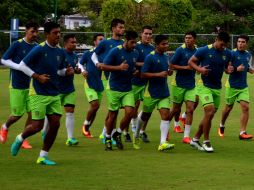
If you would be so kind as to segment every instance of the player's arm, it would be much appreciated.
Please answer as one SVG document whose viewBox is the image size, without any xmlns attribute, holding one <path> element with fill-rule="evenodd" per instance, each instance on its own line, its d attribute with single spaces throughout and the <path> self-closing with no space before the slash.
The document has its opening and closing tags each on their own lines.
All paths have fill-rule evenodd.
<svg viewBox="0 0 254 190">
<path fill-rule="evenodd" d="M 125 60 L 119 65 L 114 66 L 116 65 L 110 65 L 102 63 L 99 63 L 96 65 L 98 69 L 105 71 L 110 71 L 108 72 L 117 71 L 124 71 L 128 70 L 129 66 L 126 62 L 126 60 Z"/>
<path fill-rule="evenodd" d="M 18 42 L 14 42 L 7 50 L 4 54 L 1 60 L 2 64 L 3 64 L 8 67 L 12 69 L 18 70 L 19 67 L 17 63 L 13 62 L 12 59 L 16 52 L 17 52 L 18 44 L 17 46 Z"/>
<path fill-rule="evenodd" d="M 18 70 L 19 66 L 18 64 L 14 62 L 10 59 L 3 59 L 2 57 L 1 62 L 1 63 L 8 67 L 12 69 Z"/>
<path fill-rule="evenodd" d="M 194 55 L 189 59 L 188 64 L 191 68 L 195 70 L 199 73 L 203 74 L 204 75 L 208 75 L 208 74 L 210 70 L 209 68 L 208 70 L 209 65 L 208 65 L 201 67 L 197 64 L 199 64 L 199 59 Z"/>
<path fill-rule="evenodd" d="M 175 64 L 174 65 L 171 61 L 170 68 L 170 69 L 175 70 L 193 70 L 190 65 L 182 66 Z"/>
</svg>

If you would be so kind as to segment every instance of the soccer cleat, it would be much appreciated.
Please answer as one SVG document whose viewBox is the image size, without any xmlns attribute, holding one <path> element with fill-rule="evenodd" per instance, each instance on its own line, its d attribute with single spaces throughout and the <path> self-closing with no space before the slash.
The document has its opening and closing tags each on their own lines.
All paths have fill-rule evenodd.
<svg viewBox="0 0 254 190">
<path fill-rule="evenodd" d="M 164 151 L 174 149 L 175 145 L 173 144 L 171 144 L 166 142 L 164 143 L 160 145 L 159 144 L 158 150 L 160 151 Z"/>
<path fill-rule="evenodd" d="M 175 126 L 174 128 L 174 132 L 177 133 L 183 133 L 184 132 L 181 128 L 180 126 Z"/>
<path fill-rule="evenodd" d="M 179 120 L 181 123 L 184 128 L 186 123 L 186 118 L 184 118 L 181 116 L 180 115 Z"/>
<path fill-rule="evenodd" d="M 150 141 L 148 138 L 147 134 L 144 132 L 142 133 L 140 133 L 140 137 L 144 143 L 149 143 Z"/>
<path fill-rule="evenodd" d="M 224 137 L 224 135 L 225 127 L 219 127 L 218 130 L 218 134 L 220 137 Z"/>
<path fill-rule="evenodd" d="M 11 146 L 11 152 L 12 156 L 16 156 L 18 154 L 18 150 L 19 151 L 22 144 L 22 141 L 19 140 L 17 136 L 16 138 L 12 145 Z"/>
<path fill-rule="evenodd" d="M 56 165 L 56 163 L 55 162 L 50 160 L 46 157 L 39 157 L 36 162 L 37 164 L 46 165 L 53 166 L 51 165 Z"/>
<path fill-rule="evenodd" d="M 133 137 L 133 148 L 138 150 L 138 149 L 142 148 L 140 146 L 140 139 L 138 136 L 137 138 Z"/>
<path fill-rule="evenodd" d="M 191 140 L 190 142 L 190 146 L 192 146 L 192 147 L 197 149 L 201 151 L 204 151 L 204 149 L 200 143 L 199 141 L 195 141 Z"/>
<path fill-rule="evenodd" d="M 116 143 L 117 148 L 122 150 L 123 149 L 123 145 L 121 139 L 121 133 L 117 132 L 116 131 L 113 135 L 113 139 L 117 142 Z"/>
<path fill-rule="evenodd" d="M 91 131 L 86 131 L 84 124 L 82 127 L 82 132 L 85 137 L 89 138 L 93 138 L 93 137 L 90 132 Z"/>
<path fill-rule="evenodd" d="M 32 147 L 27 140 L 24 140 L 21 146 L 23 149 L 32 149 Z"/>
<path fill-rule="evenodd" d="M 114 150 L 112 148 L 112 143 L 111 139 L 106 139 L 105 144 L 105 150 L 108 151 L 108 150 L 110 151 Z"/>
<path fill-rule="evenodd" d="M 210 142 L 205 142 L 205 144 L 204 142 L 202 146 L 205 151 L 209 153 L 214 152 L 214 151 L 213 147 L 212 147 Z"/>
<path fill-rule="evenodd" d="M 102 134 L 100 134 L 99 138 L 104 145 L 105 143 L 106 137 Z"/>
<path fill-rule="evenodd" d="M 77 139 L 73 138 L 68 138 L 66 142 L 66 145 L 69 146 L 74 146 L 79 144 L 77 143 L 79 143 Z"/>
<path fill-rule="evenodd" d="M 245 131 L 243 134 L 239 135 L 239 139 L 242 140 L 248 140 L 253 138 L 253 135 L 247 134 Z"/>
<path fill-rule="evenodd" d="M 4 129 L 2 128 L 4 127 L 1 127 L 0 132 L 0 141 L 2 144 L 6 143 L 8 134 L 8 130 Z"/>
<path fill-rule="evenodd" d="M 184 137 L 182 140 L 182 142 L 186 144 L 190 144 L 191 140 L 191 138 L 189 137 Z"/>
<path fill-rule="evenodd" d="M 126 133 L 124 136 L 125 138 L 125 142 L 132 142 L 132 140 L 129 134 L 130 133 Z"/>
</svg>

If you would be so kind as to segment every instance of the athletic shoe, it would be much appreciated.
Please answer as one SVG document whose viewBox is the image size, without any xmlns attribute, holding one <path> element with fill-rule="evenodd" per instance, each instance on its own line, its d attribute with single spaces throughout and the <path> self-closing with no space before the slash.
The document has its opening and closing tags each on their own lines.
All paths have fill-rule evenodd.
<svg viewBox="0 0 254 190">
<path fill-rule="evenodd" d="M 112 145 L 116 145 L 117 144 L 115 140 L 112 138 L 111 139 Z"/>
<path fill-rule="evenodd" d="M 140 132 L 140 137 L 144 143 L 149 143 L 150 141 L 148 138 L 147 134 L 144 132 L 141 134 Z"/>
<path fill-rule="evenodd" d="M 159 144 L 158 150 L 160 151 L 164 151 L 174 149 L 175 145 L 173 144 L 171 144 L 166 142 L 164 143 L 160 145 Z"/>
<path fill-rule="evenodd" d="M 253 135 L 247 134 L 245 131 L 243 134 L 239 135 L 239 139 L 242 140 L 248 140 L 253 138 Z"/>
<path fill-rule="evenodd" d="M 106 139 L 105 144 L 105 149 L 106 151 L 110 150 L 110 151 L 114 150 L 112 148 L 112 143 L 111 139 Z"/>
<path fill-rule="evenodd" d="M 130 137 L 129 133 L 127 133 L 123 136 L 125 137 L 125 142 L 132 142 L 131 135 Z"/>
<path fill-rule="evenodd" d="M 192 146 L 192 147 L 197 149 L 201 151 L 204 151 L 204 149 L 200 143 L 199 141 L 195 141 L 191 140 L 190 142 L 190 146 Z"/>
<path fill-rule="evenodd" d="M 218 134 L 220 137 L 224 137 L 224 135 L 225 127 L 219 127 L 218 130 Z"/>
<path fill-rule="evenodd" d="M 117 142 L 116 143 L 117 148 L 122 150 L 123 149 L 123 145 L 121 139 L 121 133 L 120 133 L 116 131 L 113 135 L 113 137 L 112 135 L 113 139 Z"/>
<path fill-rule="evenodd" d="M 140 139 L 138 136 L 137 138 L 133 137 L 133 148 L 138 150 L 138 149 L 142 148 L 140 146 Z"/>
<path fill-rule="evenodd" d="M 39 157 L 36 162 L 37 164 L 46 165 L 53 166 L 51 165 L 56 165 L 56 163 L 55 162 L 48 159 L 48 157 Z"/>
<path fill-rule="evenodd" d="M 2 128 L 4 127 L 1 127 L 0 132 L 0 141 L 2 144 L 6 143 L 8 134 L 8 130 L 4 129 Z"/>
<path fill-rule="evenodd" d="M 181 123 L 184 128 L 186 123 L 186 118 L 184 118 L 181 116 L 180 115 L 179 120 Z"/>
<path fill-rule="evenodd" d="M 93 138 L 93 137 L 90 132 L 91 131 L 86 131 L 84 124 L 82 127 L 82 132 L 85 137 L 89 138 Z"/>
<path fill-rule="evenodd" d="M 32 149 L 32 147 L 27 140 L 24 140 L 21 146 L 23 149 Z"/>
<path fill-rule="evenodd" d="M 205 144 L 204 142 L 202 146 L 205 151 L 209 153 L 214 152 L 214 151 L 213 147 L 212 147 L 210 142 L 205 142 Z"/>
<path fill-rule="evenodd" d="M 186 144 L 190 144 L 191 140 L 191 138 L 189 137 L 184 137 L 182 140 L 182 142 Z"/>
<path fill-rule="evenodd" d="M 11 152 L 12 156 L 16 156 L 17 155 L 20 148 L 22 144 L 22 141 L 19 140 L 17 136 L 16 138 L 12 145 L 11 146 Z"/>
<path fill-rule="evenodd" d="M 66 142 L 66 145 L 68 146 L 72 146 L 75 145 L 73 146 L 78 145 L 78 143 L 79 143 L 77 139 L 73 138 L 68 138 Z"/>
<path fill-rule="evenodd" d="M 174 128 L 174 132 L 177 133 L 183 133 L 184 132 L 181 128 L 180 126 L 175 126 Z"/>
</svg>

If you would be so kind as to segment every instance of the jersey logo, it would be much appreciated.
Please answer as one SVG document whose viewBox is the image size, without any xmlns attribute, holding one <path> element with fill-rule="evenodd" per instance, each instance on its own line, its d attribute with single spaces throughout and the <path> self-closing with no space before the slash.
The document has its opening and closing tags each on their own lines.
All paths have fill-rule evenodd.
<svg viewBox="0 0 254 190">
<path fill-rule="evenodd" d="M 212 58 L 212 56 L 213 55 L 209 54 L 209 58 Z"/>
<path fill-rule="evenodd" d="M 110 48 L 114 47 L 112 46 L 114 45 L 110 45 Z"/>
<path fill-rule="evenodd" d="M 60 56 L 56 56 L 58 62 L 59 60 L 60 62 Z"/>
<path fill-rule="evenodd" d="M 47 53 L 45 53 L 44 56 L 47 57 Z"/>
<path fill-rule="evenodd" d="M 209 96 L 206 96 L 204 97 L 206 101 L 209 101 Z"/>
<path fill-rule="evenodd" d="M 124 60 L 125 60 L 124 56 L 122 56 L 121 59 Z"/>
<path fill-rule="evenodd" d="M 158 63 L 160 63 L 160 60 L 157 60 Z"/>
<path fill-rule="evenodd" d="M 240 60 L 240 57 L 238 55 L 237 59 Z"/>
<path fill-rule="evenodd" d="M 225 62 L 226 59 L 226 56 L 222 56 L 222 58 Z"/>
<path fill-rule="evenodd" d="M 23 54 L 26 54 L 26 50 L 23 50 Z"/>
<path fill-rule="evenodd" d="M 133 62 L 136 62 L 136 58 L 133 58 Z"/>
</svg>

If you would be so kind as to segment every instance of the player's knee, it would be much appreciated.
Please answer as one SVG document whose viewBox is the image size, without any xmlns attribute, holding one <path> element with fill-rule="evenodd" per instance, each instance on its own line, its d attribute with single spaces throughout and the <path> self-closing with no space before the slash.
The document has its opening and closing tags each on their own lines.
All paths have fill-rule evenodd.
<svg viewBox="0 0 254 190">
<path fill-rule="evenodd" d="M 100 106 L 99 103 L 94 103 L 91 105 L 91 110 L 92 108 L 93 112 L 97 112 Z"/>
<path fill-rule="evenodd" d="M 242 107 L 241 105 L 243 113 L 248 113 L 249 111 L 249 105 L 243 105 Z"/>
</svg>

